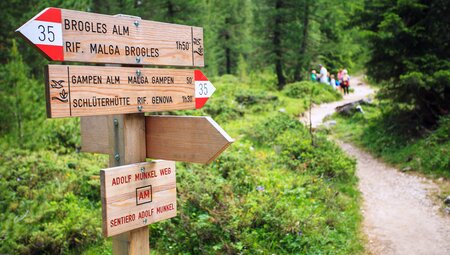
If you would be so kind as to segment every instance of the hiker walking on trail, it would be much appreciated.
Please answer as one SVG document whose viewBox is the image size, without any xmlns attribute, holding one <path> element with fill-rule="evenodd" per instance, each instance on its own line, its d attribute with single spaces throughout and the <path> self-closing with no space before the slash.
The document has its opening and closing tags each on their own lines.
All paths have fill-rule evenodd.
<svg viewBox="0 0 450 255">
<path fill-rule="evenodd" d="M 317 82 L 317 75 L 316 70 L 313 69 L 311 72 L 311 81 L 313 82 Z"/>
<path fill-rule="evenodd" d="M 335 82 L 335 88 L 337 91 L 338 89 L 341 94 L 342 92 L 342 90 L 340 85 L 340 81 L 338 78 Z"/>
<path fill-rule="evenodd" d="M 343 72 L 342 79 L 341 84 L 340 82 L 342 88 L 344 92 L 344 95 L 349 94 L 350 78 L 346 69 L 344 69 Z"/>
<path fill-rule="evenodd" d="M 332 89 L 336 89 L 336 84 L 335 75 L 333 74 L 331 74 L 330 79 L 330 85 L 334 88 Z"/>
<path fill-rule="evenodd" d="M 338 81 L 341 82 L 342 80 L 343 73 L 343 69 L 341 68 L 340 68 L 337 75 Z"/>
<path fill-rule="evenodd" d="M 337 80 L 339 84 L 339 87 L 338 88 L 341 93 L 344 93 L 342 83 L 343 72 L 343 68 L 340 68 L 338 72 L 337 77 L 338 79 Z"/>
<path fill-rule="evenodd" d="M 320 70 L 319 76 L 320 78 L 320 82 L 323 83 L 327 84 L 329 83 L 328 80 L 328 75 L 327 77 L 328 72 L 326 68 L 321 64 L 319 64 Z"/>
</svg>

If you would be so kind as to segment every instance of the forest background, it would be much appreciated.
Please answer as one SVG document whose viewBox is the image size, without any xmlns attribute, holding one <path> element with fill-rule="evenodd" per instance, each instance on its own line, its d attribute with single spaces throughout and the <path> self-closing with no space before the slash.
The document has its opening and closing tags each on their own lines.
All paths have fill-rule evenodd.
<svg viewBox="0 0 450 255">
<path fill-rule="evenodd" d="M 24 23 L 43 9 L 49 6 L 107 14 L 123 14 L 139 16 L 143 19 L 204 27 L 205 49 L 205 73 L 210 77 L 227 74 L 233 74 L 245 78 L 252 74 L 272 73 L 276 75 L 278 88 L 282 89 L 287 83 L 308 79 L 312 67 L 316 69 L 319 62 L 327 66 L 328 70 L 336 72 L 338 68 L 346 68 L 351 71 L 361 70 L 365 52 L 361 34 L 357 28 L 353 28 L 349 22 L 353 19 L 354 13 L 363 7 L 362 1 L 288 1 L 284 0 L 258 1 L 189 1 L 102 0 L 29 1 L 9 0 L 0 2 L 4 22 L 0 23 L 0 60 L 3 66 L 0 71 L 2 96 L 0 118 L 0 129 L 3 134 L 13 133 L 15 138 L 19 138 L 18 143 L 22 145 L 37 138 L 35 128 L 25 124 L 28 120 L 33 121 L 33 126 L 38 126 L 45 120 L 42 103 L 40 106 L 28 103 L 43 99 L 41 85 L 44 79 L 43 66 L 49 62 L 24 41 L 18 38 L 14 31 Z"/>
<path fill-rule="evenodd" d="M 348 69 L 351 75 L 365 72 L 372 83 L 380 88 L 378 107 L 382 112 L 376 120 L 384 136 L 401 135 L 400 141 L 409 141 L 440 130 L 439 142 L 448 147 L 450 98 L 450 30 L 449 2 L 445 0 L 376 1 L 300 0 L 200 0 L 9 0 L 0 2 L 1 17 L 0 30 L 0 168 L 1 222 L 5 222 L 0 229 L 1 252 L 19 251 L 25 254 L 53 251 L 65 253 L 77 247 L 101 247 L 109 247 L 100 236 L 98 217 L 98 170 L 106 161 L 102 156 L 79 153 L 79 119 L 46 119 L 44 88 L 44 66 L 49 62 L 13 32 L 47 6 L 107 14 L 125 14 L 138 16 L 143 19 L 203 27 L 205 43 L 205 73 L 219 88 L 210 105 L 203 111 L 185 114 L 210 114 L 235 137 L 244 137 L 223 157 L 235 163 L 218 163 L 202 171 L 211 171 L 209 192 L 219 194 L 211 201 L 201 196 L 206 190 L 183 190 L 183 182 L 178 189 L 188 206 L 181 208 L 179 214 L 192 216 L 164 224 L 151 225 L 156 239 L 170 243 L 172 251 L 209 254 L 213 251 L 232 253 L 246 251 L 250 253 L 280 251 L 287 253 L 326 249 L 351 254 L 361 249 L 358 228 L 357 194 L 353 177 L 354 162 L 344 156 L 337 161 L 334 169 L 322 168 L 326 154 L 339 153 L 335 147 L 324 140 L 323 152 L 302 142 L 309 139 L 306 130 L 291 121 L 307 108 L 306 98 L 314 96 L 314 103 L 337 100 L 340 96 L 324 87 L 313 94 L 308 81 L 311 70 L 321 63 L 333 74 L 340 68 Z M 245 195 L 249 194 L 248 187 L 257 184 L 244 178 L 248 174 L 250 163 L 272 169 L 280 162 L 282 168 L 308 170 L 312 175 L 294 176 L 296 186 L 311 182 L 309 188 L 283 193 L 284 196 L 314 193 L 319 186 L 328 191 L 302 205 L 315 213 L 308 224 L 288 215 L 285 222 L 266 223 L 267 215 L 246 216 L 235 211 L 244 205 L 261 206 L 270 211 L 272 204 L 265 200 L 237 198 L 230 202 L 228 193 Z M 348 214 L 339 216 L 321 210 L 322 216 L 314 209 L 331 206 L 325 197 L 336 194 L 336 206 Z M 438 159 L 440 170 L 450 168 L 446 148 L 442 147 L 442 155 Z M 211 235 L 213 240 L 197 240 L 195 236 L 187 236 L 192 232 Z M 281 144 L 287 148 L 274 156 L 266 151 Z M 203 180 L 194 180 L 181 170 L 181 176 L 201 186 Z M 200 171 L 197 166 L 179 165 L 180 169 Z M 79 219 L 69 208 L 75 208 L 86 215 Z M 319 234 L 325 228 L 330 230 L 330 236 L 321 239 Z M 280 130 L 293 129 L 288 133 L 278 134 L 272 130 L 265 134 L 268 129 Z M 289 184 L 288 177 L 281 175 L 274 179 Z M 180 229 L 178 233 L 166 234 L 163 229 Z M 182 247 L 179 241 L 187 238 L 193 242 Z M 279 243 L 262 244 L 268 236 Z M 277 111 L 279 107 L 286 108 L 289 118 Z M 308 229 L 313 233 L 307 241 L 303 235 Z M 220 213 L 221 210 L 236 215 L 236 219 Z M 168 252 L 169 247 L 161 246 L 159 250 Z M 263 117 L 269 117 L 273 123 L 264 122 Z M 61 189 L 65 189 L 64 194 L 52 194 Z M 257 160 L 246 157 L 242 153 L 255 156 Z M 286 237 L 287 233 L 296 233 L 296 237 Z M 247 234 L 236 235 L 238 229 Z M 31 218 L 23 223 L 22 216 Z M 399 146 L 386 143 L 379 146 Z M 259 177 L 265 174 L 251 173 Z M 278 217 L 278 210 L 272 217 Z"/>
</svg>

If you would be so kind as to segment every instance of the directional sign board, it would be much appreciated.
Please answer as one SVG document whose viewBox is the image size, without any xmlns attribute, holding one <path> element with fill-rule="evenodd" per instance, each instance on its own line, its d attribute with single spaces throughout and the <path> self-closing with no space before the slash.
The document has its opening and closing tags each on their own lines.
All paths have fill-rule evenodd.
<svg viewBox="0 0 450 255">
<path fill-rule="evenodd" d="M 159 221 L 175 217 L 177 213 L 176 194 L 176 186 L 175 163 L 172 161 L 157 160 L 159 161 L 134 164 L 110 168 L 101 170 L 101 191 L 103 223 L 103 234 L 108 237 L 138 228 Z"/>
<path fill-rule="evenodd" d="M 142 20 L 138 18 L 106 15 L 54 8 L 46 8 L 22 26 L 17 31 L 28 41 L 42 52 L 49 60 L 58 61 L 66 61 L 152 65 L 197 66 L 204 67 L 203 28 Z"/>
<path fill-rule="evenodd" d="M 47 113 L 49 118 L 133 113 L 165 111 L 201 108 L 215 91 L 214 87 L 208 80 L 201 71 L 184 69 L 179 70 L 173 69 L 159 69 L 120 67 L 85 66 L 49 65 L 46 74 Z"/>
<path fill-rule="evenodd" d="M 146 140 L 147 158 L 153 158 L 206 164 L 211 162 L 221 154 L 234 140 L 210 117 L 178 116 L 146 116 Z"/>
</svg>

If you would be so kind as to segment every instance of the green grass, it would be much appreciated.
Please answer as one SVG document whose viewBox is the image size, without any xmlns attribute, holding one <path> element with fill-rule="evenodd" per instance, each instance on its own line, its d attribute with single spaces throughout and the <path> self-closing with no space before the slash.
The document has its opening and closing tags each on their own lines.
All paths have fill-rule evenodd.
<svg viewBox="0 0 450 255">
<path fill-rule="evenodd" d="M 100 193 L 92 191 L 98 191 L 100 186 L 98 177 L 99 167 L 104 167 L 106 163 L 105 156 L 72 153 L 65 155 L 46 150 L 32 151 L 17 149 L 8 149 L 0 157 L 0 195 L 2 199 L 0 203 L 0 238 L 2 239 L 0 249 L 1 253 L 34 254 L 43 252 L 67 253 L 71 250 L 79 251 L 79 247 L 89 246 L 93 243 L 102 243 L 100 214 L 101 215 Z"/>
<path fill-rule="evenodd" d="M 339 148 L 322 137 L 317 140 L 318 148 L 311 147 L 308 134 L 301 124 L 284 113 L 274 113 L 253 123 L 252 128 L 245 129 L 240 139 L 217 160 L 209 166 L 186 164 L 179 164 L 178 170 L 179 218 L 152 225 L 152 246 L 162 253 L 187 254 L 210 253 L 289 254 L 301 253 L 352 254 L 360 252 L 362 248 L 359 232 L 360 217 L 359 208 L 359 194 L 356 188 L 356 179 L 354 175 L 355 162 L 347 157 Z"/>
<path fill-rule="evenodd" d="M 255 76 L 246 83 L 232 76 L 214 78 L 213 83 L 218 89 L 202 111 L 177 111 L 169 114 L 189 115 L 210 115 L 237 141 L 215 161 L 208 165 L 177 163 L 178 217 L 150 225 L 150 239 L 152 251 L 157 254 L 355 254 L 362 253 L 363 245 L 360 228 L 359 194 L 355 174 L 355 161 L 346 156 L 337 146 L 320 134 L 316 139 L 316 145 L 312 147 L 308 131 L 297 121 L 297 115 L 305 109 L 309 101 L 308 94 L 290 94 L 289 88 L 309 90 L 309 83 L 290 85 L 286 90 L 278 92 L 273 89 L 274 84 L 263 82 Z M 34 142 L 20 149 L 12 144 L 12 135 L 0 140 L 0 148 L 7 152 L 0 155 L 0 192 L 2 199 L 0 203 L 0 253 L 38 254 L 110 254 L 112 240 L 101 237 L 101 210 L 98 171 L 108 163 L 105 156 L 76 152 L 79 142 L 78 120 L 74 119 L 60 121 L 49 120 L 35 131 L 39 135 Z M 336 100 L 341 96 L 325 87 L 317 87 L 323 92 L 314 95 L 313 101 L 320 102 Z M 43 130 L 52 125 L 51 132 Z"/>
<path fill-rule="evenodd" d="M 384 121 L 383 116 L 378 105 L 369 106 L 363 105 L 365 115 L 357 113 L 350 117 L 345 117 L 335 114 L 332 118 L 336 120 L 338 124 L 332 129 L 336 136 L 345 140 L 350 141 L 366 149 L 377 156 L 401 169 L 409 167 L 413 170 L 423 173 L 431 177 L 441 177 L 450 178 L 450 117 L 442 117 L 439 126 L 436 130 L 424 133 L 422 137 L 412 137 L 405 134 L 398 130 L 394 130 Z"/>
<path fill-rule="evenodd" d="M 209 166 L 178 163 L 179 218 L 152 225 L 151 246 L 162 253 L 198 254 L 225 253 L 266 254 L 356 254 L 362 251 L 362 240 L 360 234 L 359 194 L 354 174 L 355 162 L 347 157 L 342 151 L 323 137 L 318 137 L 318 148 L 311 146 L 309 135 L 304 127 L 296 120 L 299 113 L 305 110 L 309 101 L 308 94 L 298 94 L 294 97 L 286 91 L 299 84 L 289 85 L 285 91 L 277 92 L 255 83 L 239 83 L 239 87 L 231 84 L 239 82 L 233 77 L 227 76 L 215 80 L 214 84 L 218 87 L 217 97 L 234 101 L 223 106 L 223 101 L 212 98 L 204 110 L 207 114 L 216 113 L 220 107 L 221 113 L 212 117 L 237 141 L 217 160 Z M 318 102 L 332 101 L 340 98 L 339 94 L 319 84 L 322 94 L 317 94 L 313 101 Z M 306 91 L 314 84 L 302 83 Z"/>
</svg>

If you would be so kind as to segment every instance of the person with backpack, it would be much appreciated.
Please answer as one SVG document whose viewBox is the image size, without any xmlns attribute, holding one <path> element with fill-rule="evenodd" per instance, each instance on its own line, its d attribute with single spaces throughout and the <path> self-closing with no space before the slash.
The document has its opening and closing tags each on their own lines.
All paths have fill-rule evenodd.
<svg viewBox="0 0 450 255">
<path fill-rule="evenodd" d="M 336 79 L 335 84 L 335 88 L 337 91 L 338 89 L 340 93 L 343 93 L 340 85 L 340 80 L 338 79 Z"/>
</svg>

